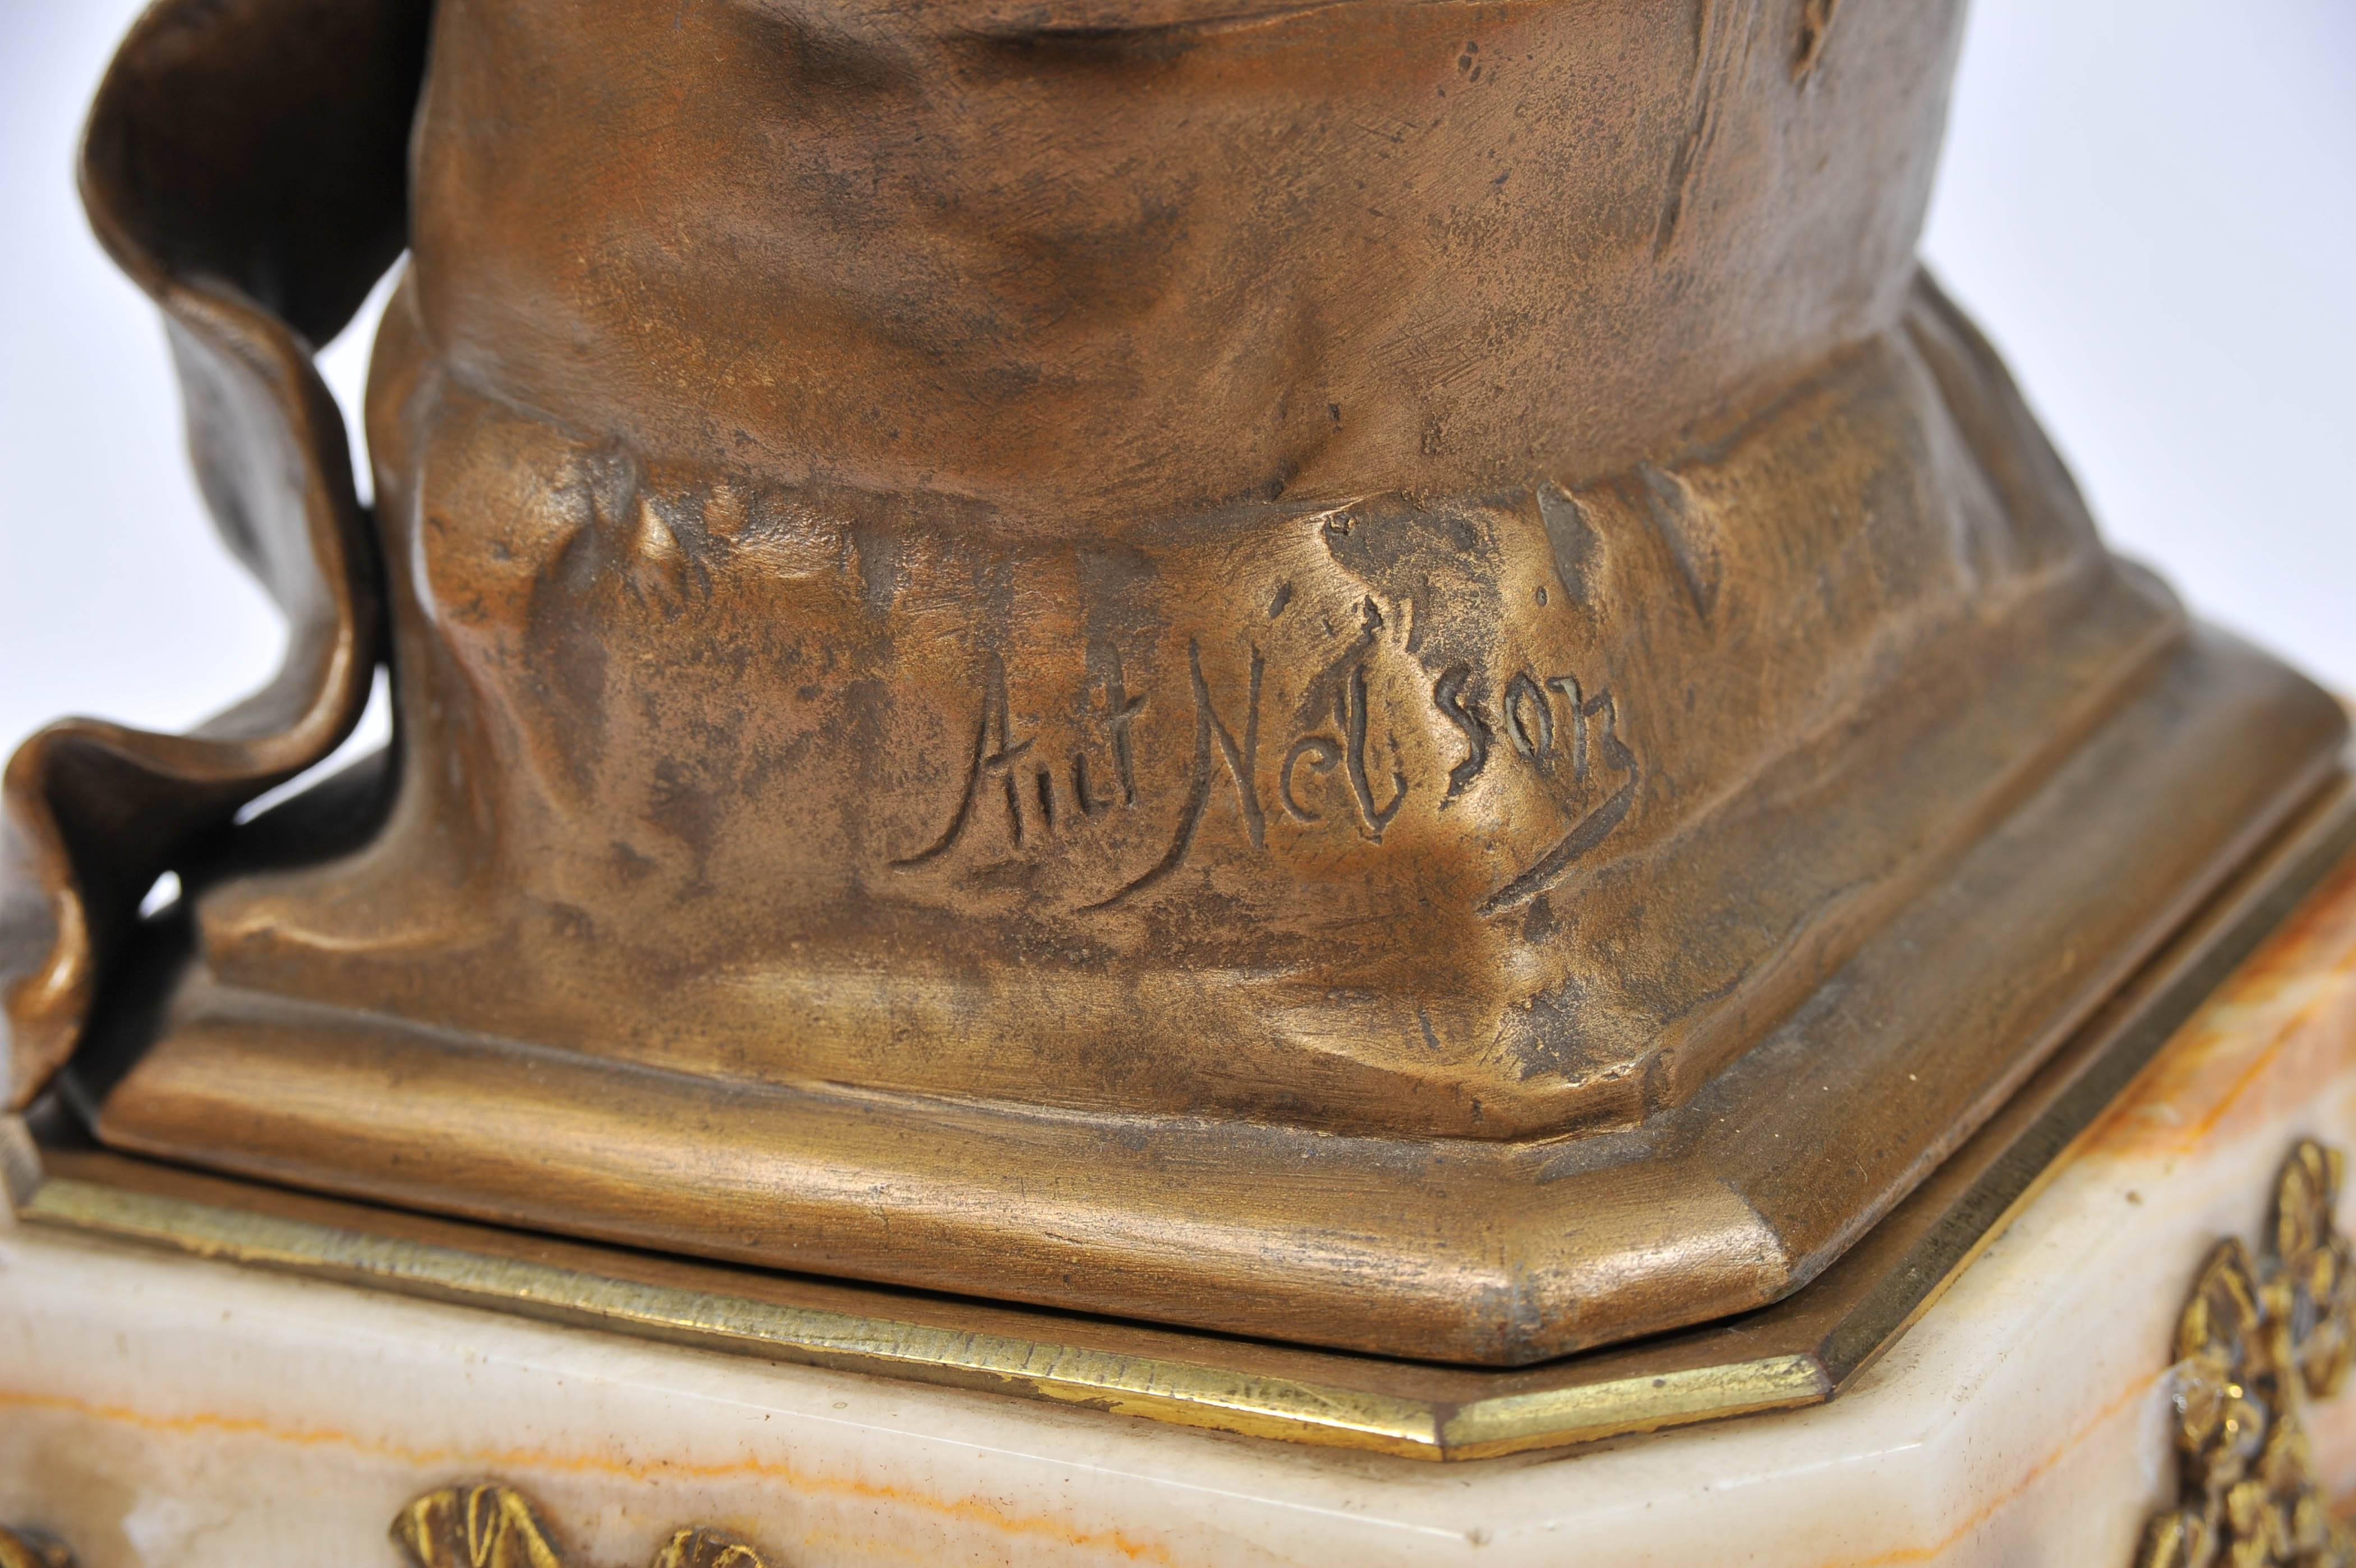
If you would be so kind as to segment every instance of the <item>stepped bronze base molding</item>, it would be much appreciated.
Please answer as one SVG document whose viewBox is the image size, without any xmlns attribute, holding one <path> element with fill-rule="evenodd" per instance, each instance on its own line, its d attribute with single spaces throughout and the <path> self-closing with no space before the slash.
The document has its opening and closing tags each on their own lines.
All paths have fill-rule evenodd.
<svg viewBox="0 0 2356 1568">
<path fill-rule="evenodd" d="M 171 318 L 208 499 L 294 624 L 273 687 L 188 736 L 68 720 L 26 743 L 1 798 L 0 982 L 8 1111 L 54 1090 L 106 1148 L 342 1197 L 698 1258 L 1387 1358 L 1522 1369 L 1759 1312 L 1813 1282 L 1986 1121 L 2328 779 L 2350 730 L 2338 703 L 2112 554 L 1995 351 L 1915 260 L 1961 7 L 1596 0 L 1577 6 L 838 0 L 611 0 L 586 33 L 566 0 L 164 0 L 132 30 L 93 106 L 82 183 L 99 235 Z M 368 508 L 310 355 L 397 263 L 370 362 Z M 381 665 L 396 722 L 387 756 L 264 809 L 348 732 Z M 1744 1399 L 1797 1399 L 1847 1361 L 1785 1345 Z"/>
<path fill-rule="evenodd" d="M 96 1149 L 50 1147 L 20 1155 L 23 1219 L 229 1261 L 728 1351 L 992 1391 L 1251 1435 L 1440 1459 L 1485 1457 L 1829 1400 L 1884 1351 L 2039 1187 L 2046 1172 L 2209 993 L 2356 844 L 2356 787 L 2344 777 L 2329 787 L 1921 1187 L 1814 1283 L 1780 1304 L 1724 1324 L 1514 1370 L 1461 1368 L 1350 1355 L 770 1273 L 564 1240 L 198 1174 Z"/>
<path fill-rule="evenodd" d="M 1684 1330 L 1763 1307 L 1806 1283 L 1979 1123 L 2334 774 L 2339 711 L 2319 715 L 2304 683 L 2224 636 L 2199 631 L 2000 822 L 1959 854 L 1942 885 L 1871 931 L 1804 1004 L 1685 1103 L 1625 1129 L 1514 1139 L 1399 1137 L 1207 1116 L 1042 1114 L 983 1098 L 884 1094 L 827 1080 L 771 1087 L 648 1068 L 588 1053 L 522 1049 L 263 997 L 220 983 L 199 961 L 125 982 L 168 988 L 163 1032 L 110 1084 L 104 1049 L 77 1059 L 65 1082 L 106 1147 L 348 1197 L 663 1251 L 1384 1356 L 1505 1367 L 1535 1366 L 1651 1330 Z M 1766 1391 L 1746 1373 L 1744 1399 L 1790 1402 L 1824 1371 L 1780 1358 L 1814 1352 L 1784 1346 Z"/>
</svg>

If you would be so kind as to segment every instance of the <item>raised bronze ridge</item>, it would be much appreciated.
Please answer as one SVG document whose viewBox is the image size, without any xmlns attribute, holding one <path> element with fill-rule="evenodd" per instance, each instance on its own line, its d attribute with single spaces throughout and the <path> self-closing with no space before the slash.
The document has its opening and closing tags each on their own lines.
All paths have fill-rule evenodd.
<svg viewBox="0 0 2356 1568">
<path fill-rule="evenodd" d="M 175 320 L 208 497 L 304 620 L 286 679 L 228 728 L 180 741 L 76 723 L 37 736 L 11 767 L 12 897 L 2 946 L 17 1104 L 55 1074 L 106 1145 L 364 1199 L 677 1252 L 1400 1357 L 1515 1366 L 1763 1306 L 1815 1277 L 1953 1152 L 2335 772 L 2346 717 L 2307 681 L 2186 617 L 2156 580 L 2113 559 L 1990 349 L 1914 264 L 1961 7 L 1763 0 L 1302 6 L 1248 14 L 612 0 L 589 29 L 555 0 L 446 0 L 423 7 L 245 0 L 151 11 L 101 91 L 84 178 L 100 231 Z M 337 328 L 399 245 L 411 254 L 379 336 L 368 403 L 374 515 L 343 487 L 342 439 L 302 346 Z M 393 756 L 241 826 L 239 807 L 325 754 L 358 714 L 382 618 L 398 725 Z M 170 868 L 187 898 L 143 924 L 137 897 Z"/>
</svg>

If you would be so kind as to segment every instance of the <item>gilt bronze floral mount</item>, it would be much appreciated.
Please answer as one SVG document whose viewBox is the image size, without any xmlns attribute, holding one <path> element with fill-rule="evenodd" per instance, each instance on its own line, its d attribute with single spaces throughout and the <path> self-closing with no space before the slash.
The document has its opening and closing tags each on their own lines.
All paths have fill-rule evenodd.
<svg viewBox="0 0 2356 1568">
<path fill-rule="evenodd" d="M 2345 1166 L 2342 1152 L 2302 1139 L 2277 1176 L 2269 1228 L 2256 1257 L 2237 1239 L 2221 1242 L 2205 1262 L 2178 1326 L 2172 1379 L 2181 1498 L 2147 1523 L 2137 1568 L 2196 1568 L 2201 1564 L 2298 1564 L 2302 1568 L 2343 1568 L 2356 1562 L 2356 1537 L 2333 1512 L 2332 1500 L 2314 1465 L 2300 1413 L 2309 1400 L 2329 1400 L 2342 1392 L 2356 1347 L 2356 1272 L 2334 1212 Z"/>
<path fill-rule="evenodd" d="M 2186 617 L 2164 586 L 2111 556 L 1992 351 L 1914 263 L 1961 6 L 1811 0 L 1210 6 L 1202 0 L 953 0 L 917 9 L 843 0 L 166 0 L 126 41 L 92 117 L 84 182 L 100 234 L 166 311 L 215 515 L 294 621 L 287 669 L 267 692 L 187 737 L 73 720 L 29 741 L 8 769 L 7 1015 L 16 1105 L 49 1088 L 110 1148 L 370 1201 L 696 1256 L 1398 1357 L 1511 1367 L 1762 1307 L 1813 1280 L 1940 1165 L 2339 773 L 2345 715 L 2306 680 Z M 338 420 L 308 360 L 404 250 L 367 399 L 374 504 L 354 497 Z M 391 752 L 258 815 L 243 808 L 330 752 L 389 666 L 397 731 Z M 139 898 L 167 870 L 186 896 L 144 920 Z"/>
</svg>

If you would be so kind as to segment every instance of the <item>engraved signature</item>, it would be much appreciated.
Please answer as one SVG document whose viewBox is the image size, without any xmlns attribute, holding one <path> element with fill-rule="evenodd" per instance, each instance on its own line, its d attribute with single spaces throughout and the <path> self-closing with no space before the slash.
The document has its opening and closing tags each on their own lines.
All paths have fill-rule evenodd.
<svg viewBox="0 0 2356 1568">
<path fill-rule="evenodd" d="M 1459 733 L 1464 755 L 1448 769 L 1437 810 L 1451 807 L 1501 756 L 1549 775 L 1566 768 L 1574 785 L 1586 786 L 1601 771 L 1622 780 L 1538 859 L 1478 903 L 1482 916 L 1504 914 L 1536 898 L 1612 832 L 1632 806 L 1641 773 L 1636 756 L 1619 733 L 1617 703 L 1609 689 L 1587 693 L 1575 675 L 1518 671 L 1506 681 L 1494 714 L 1475 693 L 1472 667 L 1457 663 L 1440 673 L 1430 691 L 1434 710 Z M 962 786 L 947 824 L 927 846 L 891 864 L 910 869 L 941 858 L 965 839 L 981 814 L 1003 808 L 1008 836 L 1021 849 L 1036 831 L 1053 833 L 1067 809 L 1088 820 L 1140 803 L 1133 725 L 1148 697 L 1127 691 L 1117 657 L 1089 713 L 1114 777 L 1102 782 L 1091 777 L 1088 746 L 1076 746 L 1060 764 L 1039 757 L 1034 735 L 1017 735 L 1003 659 L 993 653 L 985 665 Z M 1205 676 L 1199 640 L 1189 639 L 1186 671 L 1194 719 L 1192 756 L 1178 816 L 1167 845 L 1153 863 L 1084 911 L 1112 909 L 1167 879 L 1188 859 L 1211 804 L 1224 789 L 1232 792 L 1252 846 L 1265 850 L 1269 810 L 1262 796 L 1261 752 L 1266 655 L 1255 645 L 1244 691 L 1218 699 Z M 1335 689 L 1331 721 L 1292 736 L 1273 773 L 1275 809 L 1301 825 L 1318 824 L 1342 810 L 1368 841 L 1378 845 L 1416 788 L 1392 746 L 1386 765 L 1373 755 L 1367 663 L 1360 658 Z"/>
</svg>

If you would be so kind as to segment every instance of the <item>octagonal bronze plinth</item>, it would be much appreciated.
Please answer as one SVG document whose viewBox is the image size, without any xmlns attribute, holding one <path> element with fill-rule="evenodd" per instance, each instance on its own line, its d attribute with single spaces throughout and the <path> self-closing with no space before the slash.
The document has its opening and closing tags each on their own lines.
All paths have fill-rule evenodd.
<svg viewBox="0 0 2356 1568">
<path fill-rule="evenodd" d="M 1513 1365 L 1762 1305 L 1815 1275 L 1958 1144 L 2336 770 L 2345 716 L 2299 676 L 2187 618 L 2161 585 L 2111 557 L 1992 352 L 1913 263 L 1960 8 L 1791 0 L 1215 7 L 1192 0 L 607 3 L 246 0 L 159 6 L 126 43 L 93 118 L 85 179 L 101 232 L 173 320 L 208 494 L 298 624 L 286 675 L 253 703 L 188 738 L 72 723 L 36 737 L 11 768 L 10 1016 L 19 1101 L 53 1076 L 107 1144 L 338 1194 L 699 1255 L 1407 1357 Z M 374 508 L 359 507 L 305 341 L 333 332 L 406 240 L 368 396 Z M 245 822 L 241 808 L 333 746 L 385 662 L 399 726 L 389 757 Z M 137 896 L 169 869 L 188 896 L 143 922 Z"/>
</svg>

